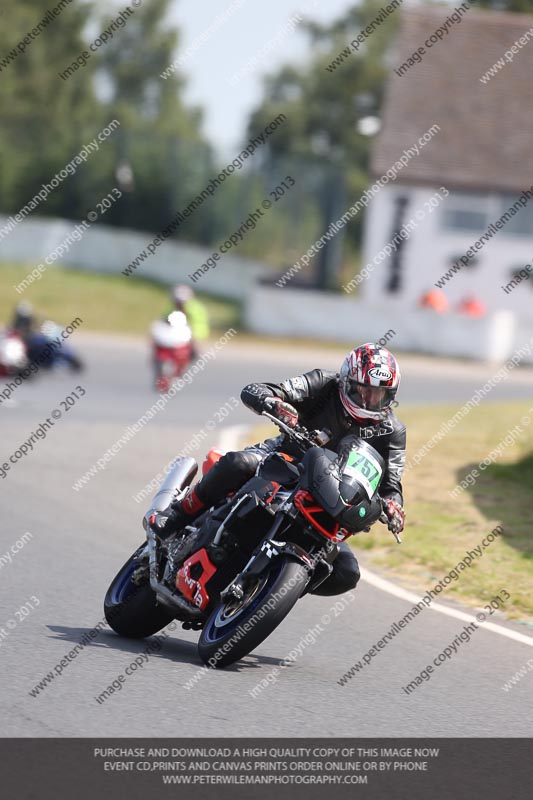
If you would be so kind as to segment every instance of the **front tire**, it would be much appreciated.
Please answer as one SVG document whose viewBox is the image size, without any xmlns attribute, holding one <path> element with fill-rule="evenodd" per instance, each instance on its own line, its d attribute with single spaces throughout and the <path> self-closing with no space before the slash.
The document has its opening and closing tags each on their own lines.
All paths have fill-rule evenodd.
<svg viewBox="0 0 533 800">
<path fill-rule="evenodd" d="M 277 562 L 263 579 L 261 584 L 254 587 L 239 604 L 233 600 L 219 604 L 209 617 L 202 631 L 198 644 L 199 654 L 206 665 L 217 668 L 224 667 L 237 661 L 251 652 L 269 636 L 288 614 L 302 594 L 309 579 L 307 570 L 303 565 L 294 561 L 285 560 Z M 259 617 L 261 609 L 265 612 L 263 616 Z"/>
<path fill-rule="evenodd" d="M 154 593 L 150 586 L 148 579 L 138 584 L 132 581 L 133 574 L 141 565 L 139 559 L 145 549 L 144 543 L 128 560 L 114 578 L 107 591 L 104 601 L 104 611 L 107 622 L 116 633 L 127 638 L 144 638 L 157 632 L 170 623 L 174 618 L 173 614 L 163 606 L 158 604 Z"/>
<path fill-rule="evenodd" d="M 154 368 L 154 387 L 159 392 L 167 392 L 170 387 L 171 380 L 174 371 L 169 361 L 160 359 L 155 361 Z"/>
</svg>

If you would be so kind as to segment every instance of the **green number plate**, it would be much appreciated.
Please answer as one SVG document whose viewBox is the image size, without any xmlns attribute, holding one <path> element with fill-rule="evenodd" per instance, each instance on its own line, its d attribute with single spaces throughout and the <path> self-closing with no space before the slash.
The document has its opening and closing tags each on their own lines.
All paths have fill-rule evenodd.
<svg viewBox="0 0 533 800">
<path fill-rule="evenodd" d="M 382 470 L 378 462 L 370 455 L 363 454 L 354 449 L 350 452 L 344 473 L 359 480 L 365 489 L 369 498 L 373 496 L 378 486 L 382 474 Z"/>
</svg>

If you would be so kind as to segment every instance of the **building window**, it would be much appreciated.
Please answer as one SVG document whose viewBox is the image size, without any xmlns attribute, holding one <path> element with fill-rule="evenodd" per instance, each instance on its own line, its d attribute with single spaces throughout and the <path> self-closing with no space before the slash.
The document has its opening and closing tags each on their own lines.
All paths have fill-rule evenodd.
<svg viewBox="0 0 533 800">
<path fill-rule="evenodd" d="M 479 233 L 485 231 L 491 220 L 488 199 L 486 195 L 457 192 L 452 192 L 442 206 L 441 224 L 444 230 L 459 232 Z"/>
<path fill-rule="evenodd" d="M 478 211 L 465 208 L 452 208 L 443 210 L 442 220 L 444 229 L 456 231 L 481 232 L 487 228 L 489 221 L 487 213 L 483 211 Z"/>
<path fill-rule="evenodd" d="M 488 226 L 498 220 L 516 204 L 519 195 L 506 193 L 485 195 L 459 192 L 452 192 L 442 205 L 441 219 L 441 226 L 443 230 L 456 233 L 481 234 L 487 230 Z M 509 217 L 499 232 L 498 236 L 526 236 L 533 237 L 533 199 L 527 205 Z"/>
<path fill-rule="evenodd" d="M 523 236 L 533 236 L 533 204 L 530 200 L 526 206 L 522 208 L 513 216 L 508 220 L 501 232 L 507 234 Z M 517 195 L 506 195 L 501 196 L 498 219 L 504 214 L 517 202 Z"/>
</svg>

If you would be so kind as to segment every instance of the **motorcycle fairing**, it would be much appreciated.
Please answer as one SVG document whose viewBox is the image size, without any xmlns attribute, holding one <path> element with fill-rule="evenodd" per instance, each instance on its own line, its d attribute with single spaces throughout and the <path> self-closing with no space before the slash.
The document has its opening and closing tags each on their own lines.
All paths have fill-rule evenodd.
<svg viewBox="0 0 533 800">
<path fill-rule="evenodd" d="M 206 608 L 209 602 L 210 598 L 206 588 L 206 584 L 213 576 L 218 569 L 210 560 L 206 549 L 202 548 L 187 559 L 178 571 L 176 577 L 176 587 L 182 594 L 202 611 Z"/>
<path fill-rule="evenodd" d="M 259 465 L 256 474 L 266 480 L 275 482 L 289 488 L 295 486 L 300 478 L 300 471 L 296 465 L 287 459 L 286 455 L 275 452 L 266 457 Z"/>
<path fill-rule="evenodd" d="M 377 451 L 358 437 L 351 437 L 346 447 L 338 454 L 326 449 L 314 449 L 307 451 L 302 460 L 303 474 L 301 480 L 301 487 L 307 490 L 331 517 L 343 524 L 347 523 L 352 531 L 365 527 L 367 518 L 374 516 L 375 508 L 379 502 L 377 492 L 383 475 L 384 465 L 383 459 Z"/>
</svg>

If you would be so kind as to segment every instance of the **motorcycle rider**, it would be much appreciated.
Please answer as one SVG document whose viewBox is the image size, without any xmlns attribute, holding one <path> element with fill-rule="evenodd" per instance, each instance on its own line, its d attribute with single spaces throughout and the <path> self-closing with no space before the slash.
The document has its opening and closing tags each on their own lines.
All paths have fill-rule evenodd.
<svg viewBox="0 0 533 800">
<path fill-rule="evenodd" d="M 198 343 L 204 341 L 209 335 L 209 325 L 208 316 L 206 308 L 202 302 L 198 300 L 191 288 L 183 284 L 177 284 L 172 288 L 171 295 L 173 307 L 171 311 L 178 311 L 184 313 L 192 333 L 191 352 L 191 357 L 194 359 L 198 357 L 199 353 Z M 168 320 L 169 314 L 165 316 Z"/>
<path fill-rule="evenodd" d="M 327 429 L 332 433 L 327 448 L 340 453 L 348 440 L 355 436 L 365 440 L 381 454 L 386 465 L 379 493 L 382 499 L 382 512 L 366 518 L 367 525 L 374 523 L 378 517 L 392 532 L 399 533 L 403 530 L 405 518 L 401 480 L 405 459 L 406 427 L 395 416 L 392 407 L 400 381 L 400 369 L 394 356 L 385 348 L 373 343 L 365 343 L 351 351 L 344 360 L 339 373 L 317 369 L 279 383 L 251 383 L 242 390 L 241 398 L 245 405 L 259 414 L 264 410 L 292 428 L 299 422 L 309 429 Z M 165 511 L 152 515 L 150 522 L 152 529 L 162 540 L 188 524 L 203 511 L 239 488 L 254 474 L 258 464 L 271 452 L 282 451 L 291 455 L 291 442 L 283 434 L 240 451 L 226 453 L 193 488 L 189 488 L 184 498 L 171 504 Z M 357 560 L 347 544 L 343 543 L 333 565 L 333 572 L 313 593 L 324 595 L 340 594 L 356 586 L 360 576 Z"/>
<path fill-rule="evenodd" d="M 52 355 L 47 351 L 48 340 L 45 335 L 40 329 L 40 321 L 31 303 L 23 301 L 16 306 L 10 327 L 13 332 L 17 333 L 23 342 L 26 349 L 27 358 L 31 363 L 36 362 L 47 368 L 51 366 L 52 360 Z"/>
<path fill-rule="evenodd" d="M 26 301 L 22 301 L 16 306 L 10 326 L 11 330 L 15 332 L 24 340 L 32 334 L 36 328 L 37 325 L 35 313 L 32 304 Z"/>
</svg>

